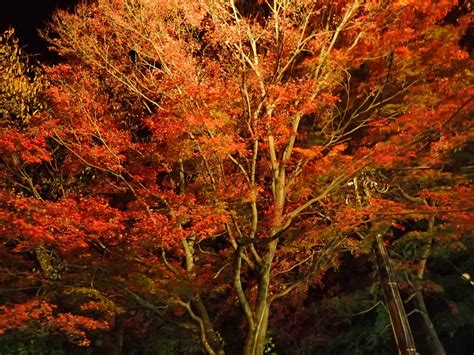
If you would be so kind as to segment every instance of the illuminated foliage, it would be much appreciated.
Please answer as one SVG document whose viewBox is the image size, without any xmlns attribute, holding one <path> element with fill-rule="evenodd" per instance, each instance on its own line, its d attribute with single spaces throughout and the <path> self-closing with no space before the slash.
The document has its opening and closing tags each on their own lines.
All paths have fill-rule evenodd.
<svg viewBox="0 0 474 355">
<path fill-rule="evenodd" d="M 272 313 L 290 295 L 300 302 L 310 287 L 321 284 L 326 270 L 337 266 L 343 253 L 369 253 L 374 234 L 388 235 L 409 220 L 427 221 L 446 231 L 446 239 L 471 230 L 473 192 L 465 169 L 454 167 L 453 153 L 465 150 L 473 134 L 469 113 L 472 108 L 472 60 L 458 44 L 469 25 L 470 13 L 460 17 L 455 25 L 442 22 L 456 2 L 402 1 L 285 1 L 240 2 L 213 0 L 187 1 L 101 0 L 79 6 L 75 13 L 59 12 L 45 34 L 65 61 L 44 69 L 51 85 L 43 91 L 52 111 L 24 130 L 5 131 L 0 148 L 12 157 L 1 160 L 9 169 L 2 175 L 4 187 L 0 223 L 6 255 L 20 259 L 33 248 L 43 273 L 38 282 L 55 279 L 60 283 L 50 298 L 75 298 L 75 307 L 118 324 L 124 309 L 138 306 L 195 334 L 208 354 L 223 354 L 226 342 L 222 335 L 227 314 L 232 314 L 233 329 L 243 329 L 244 354 L 261 354 L 264 350 Z M 13 145 L 5 137 L 29 136 Z M 91 293 L 67 291 L 71 284 Z M 31 272 L 31 263 L 23 259 L 25 272 Z M 50 257 L 42 259 L 41 249 Z M 429 239 L 438 242 L 435 233 Z"/>
</svg>

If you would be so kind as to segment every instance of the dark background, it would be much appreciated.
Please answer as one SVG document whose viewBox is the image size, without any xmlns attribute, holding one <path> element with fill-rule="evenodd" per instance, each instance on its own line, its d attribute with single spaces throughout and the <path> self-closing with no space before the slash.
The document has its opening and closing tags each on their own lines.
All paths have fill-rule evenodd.
<svg viewBox="0 0 474 355">
<path fill-rule="evenodd" d="M 57 8 L 73 10 L 74 6 L 81 0 L 0 0 L 3 4 L 0 5 L 0 32 L 10 27 L 14 28 L 22 46 L 29 55 L 36 55 L 38 59 L 43 61 L 54 60 L 54 54 L 48 53 L 47 44 L 38 34 L 37 29 L 44 27 Z M 474 0 L 459 0 L 459 4 L 447 15 L 444 21 L 447 24 L 456 24 L 458 18 L 463 15 L 474 10 Z M 471 53 L 473 52 L 474 42 L 474 26 L 472 25 L 462 39 L 460 44 Z"/>
<path fill-rule="evenodd" d="M 38 35 L 37 28 L 43 28 L 57 8 L 68 9 L 73 9 L 78 0 L 2 0 L 0 7 L 0 32 L 10 27 L 15 29 L 16 36 L 27 53 L 31 55 L 35 55 L 40 59 L 47 59 L 51 57 L 47 50 L 47 43 Z"/>
</svg>

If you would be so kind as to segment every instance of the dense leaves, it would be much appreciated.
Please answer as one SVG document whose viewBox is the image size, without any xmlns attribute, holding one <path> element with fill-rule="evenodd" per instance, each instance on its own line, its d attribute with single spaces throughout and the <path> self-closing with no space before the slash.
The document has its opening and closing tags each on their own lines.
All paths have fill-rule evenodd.
<svg viewBox="0 0 474 355">
<path fill-rule="evenodd" d="M 43 34 L 63 59 L 60 64 L 44 67 L 44 76 L 33 76 L 10 33 L 4 35 L 3 51 L 16 54 L 0 63 L 5 80 L 23 85 L 4 98 L 0 139 L 1 164 L 0 221 L 2 281 L 9 285 L 0 317 L 10 331 L 43 327 L 81 345 L 89 345 L 85 332 L 110 328 L 104 349 L 123 346 L 124 329 L 135 329 L 134 337 L 146 338 L 159 324 L 184 329 L 210 354 L 234 353 L 261 354 L 269 345 L 268 336 L 282 328 L 279 341 L 288 343 L 303 335 L 310 316 L 334 306 L 324 303 L 307 310 L 313 290 L 344 300 L 328 277 L 348 254 L 365 257 L 370 252 L 375 235 L 382 234 L 401 256 L 396 270 L 408 281 L 400 289 L 419 295 L 431 285 L 424 280 L 431 253 L 465 247 L 461 237 L 472 236 L 472 160 L 458 158 L 472 147 L 472 59 L 460 45 L 473 16 L 465 12 L 453 23 L 444 20 L 457 4 L 453 1 L 338 1 L 186 1 L 103 0 L 79 5 L 74 13 L 60 11 Z M 272 314 L 286 315 L 292 330 L 280 325 L 283 319 Z M 386 315 L 377 307 L 377 320 L 386 324 Z M 381 349 L 375 338 L 366 346 Z M 351 305 L 347 312 L 361 312 L 360 307 Z M 318 341 L 314 350 L 329 344 Z"/>
</svg>

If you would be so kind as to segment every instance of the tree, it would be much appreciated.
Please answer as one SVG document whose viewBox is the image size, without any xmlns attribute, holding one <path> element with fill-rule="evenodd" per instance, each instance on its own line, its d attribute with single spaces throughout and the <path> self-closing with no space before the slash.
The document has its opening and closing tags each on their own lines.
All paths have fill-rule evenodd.
<svg viewBox="0 0 474 355">
<path fill-rule="evenodd" d="M 55 122 L 49 115 L 44 93 L 48 84 L 38 67 L 31 65 L 19 46 L 12 30 L 8 30 L 0 35 L 0 79 L 2 94 L 0 98 L 0 164 L 1 198 L 0 209 L 1 252 L 0 276 L 3 286 L 0 290 L 0 299 L 6 303 L 0 307 L 0 335 L 15 329 L 19 331 L 22 339 L 32 343 L 43 335 L 59 335 L 72 342 L 87 347 L 90 343 L 86 335 L 87 330 L 108 329 L 108 323 L 59 309 L 54 302 L 56 297 L 48 291 L 39 298 L 31 297 L 31 292 L 41 293 L 42 288 L 50 290 L 52 284 L 60 279 L 59 268 L 52 244 L 54 229 L 51 224 L 58 213 L 54 211 L 59 205 L 51 201 L 47 204 L 44 199 L 54 197 L 54 193 L 47 194 L 39 185 L 48 183 L 48 188 L 54 188 L 54 181 L 48 180 L 54 170 L 51 147 L 48 143 L 49 131 Z M 56 228 L 61 228 L 60 223 L 55 223 Z M 56 245 L 62 244 L 56 239 Z"/>
<path fill-rule="evenodd" d="M 52 85 L 47 94 L 56 120 L 47 131 L 51 147 L 59 147 L 54 158 L 59 166 L 60 193 L 54 199 L 43 196 L 39 207 L 30 200 L 7 216 L 13 218 L 35 211 L 27 226 L 42 226 L 66 266 L 60 277 L 82 283 L 94 280 L 93 290 L 106 298 L 118 294 L 123 305 L 137 304 L 198 335 L 208 354 L 224 353 L 221 331 L 224 316 L 239 305 L 245 322 L 244 354 L 263 354 L 267 337 L 272 306 L 282 306 L 279 300 L 291 293 L 303 294 L 308 286 L 319 282 L 327 268 L 337 265 L 341 252 L 365 252 L 375 233 L 400 220 L 443 215 L 443 222 L 459 229 L 468 228 L 472 210 L 466 202 L 472 193 L 463 176 L 442 170 L 452 151 L 461 148 L 470 137 L 468 114 L 472 92 L 468 82 L 469 56 L 457 44 L 468 25 L 469 15 L 462 17 L 456 26 L 441 22 L 455 2 L 384 1 L 226 1 L 215 0 L 160 2 L 140 0 L 103 0 L 79 6 L 74 14 L 59 12 L 46 35 L 67 63 L 46 69 Z M 438 201 L 433 205 L 416 204 L 403 197 L 402 191 Z M 79 265 L 89 271 L 82 275 L 70 272 L 67 265 Z M 450 186 L 449 193 L 433 191 L 441 186 Z M 105 301 L 95 306 L 103 310 Z"/>
<path fill-rule="evenodd" d="M 0 39 L 0 66 L 1 70 L 0 75 L 1 95 L 0 100 L 0 119 L 2 124 L 15 122 L 19 127 L 26 123 L 36 114 L 44 109 L 44 104 L 41 99 L 41 93 L 46 84 L 38 69 L 28 64 L 28 59 L 23 53 L 17 41 L 14 37 L 14 30 L 10 29 L 1 34 Z"/>
</svg>

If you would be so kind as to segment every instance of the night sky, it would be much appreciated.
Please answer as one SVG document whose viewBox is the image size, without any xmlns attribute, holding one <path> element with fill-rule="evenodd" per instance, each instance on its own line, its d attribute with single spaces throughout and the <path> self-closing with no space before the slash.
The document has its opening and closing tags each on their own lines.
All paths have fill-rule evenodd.
<svg viewBox="0 0 474 355">
<path fill-rule="evenodd" d="M 38 36 L 37 29 L 44 27 L 48 20 L 57 8 L 72 9 L 81 0 L 0 0 L 2 3 L 0 6 L 0 30 L 2 31 L 10 27 L 15 28 L 16 34 L 27 53 L 32 54 L 38 54 L 38 59 L 43 60 L 52 59 L 54 56 L 47 51 L 47 43 Z M 457 18 L 472 10 L 471 3 L 469 0 L 460 0 L 458 7 L 454 8 L 446 18 L 445 22 L 454 24 Z M 472 53 L 474 45 L 474 27 L 472 25 L 461 41 L 461 45 L 466 49 Z"/>
<path fill-rule="evenodd" d="M 58 8 L 72 8 L 74 4 L 78 0 L 3 0 L 0 6 L 0 30 L 2 31 L 12 26 L 16 32 L 16 36 L 20 39 L 20 43 L 29 54 L 39 54 L 40 58 L 48 58 L 47 47 L 47 43 L 38 36 L 37 29 L 43 27 L 53 13 Z"/>
</svg>

